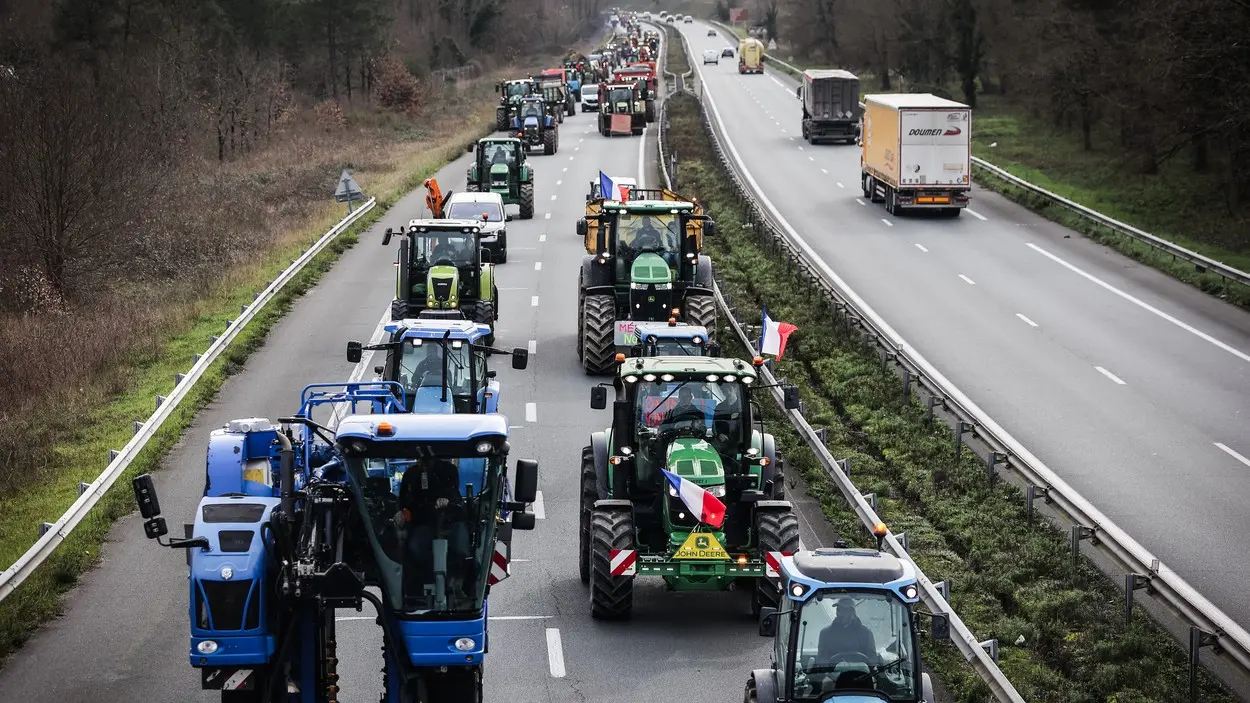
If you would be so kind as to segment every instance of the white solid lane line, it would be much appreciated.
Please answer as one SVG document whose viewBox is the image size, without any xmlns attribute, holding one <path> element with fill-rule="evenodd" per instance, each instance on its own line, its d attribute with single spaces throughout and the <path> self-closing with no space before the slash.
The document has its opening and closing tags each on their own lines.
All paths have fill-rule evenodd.
<svg viewBox="0 0 1250 703">
<path fill-rule="evenodd" d="M 1164 319 L 1245 361 L 1250 363 L 1250 356 L 1154 307 L 1135 297 L 1111 285 L 1039 247 L 1027 242 L 1027 246 L 1096 284 L 1149 311 Z"/>
<path fill-rule="evenodd" d="M 489 620 L 512 621 L 541 620 L 553 618 L 553 616 L 542 615 L 540 616 L 489 616 Z M 528 561 L 528 560 L 511 559 L 509 563 L 514 563 Z"/>
<path fill-rule="evenodd" d="M 922 244 L 916 243 L 915 246 L 922 251 L 927 253 L 929 250 L 924 246 Z"/>
<path fill-rule="evenodd" d="M 893 223 L 888 220 L 889 219 L 881 218 L 881 220 L 884 224 L 888 226 L 893 227 Z"/>
<path fill-rule="evenodd" d="M 1247 458 L 1224 444 L 1219 442 L 1214 442 L 1215 446 L 1231 456 L 1246 466 L 1250 467 L 1250 459 Z"/>
<path fill-rule="evenodd" d="M 531 304 L 533 307 L 537 307 L 539 303 L 539 296 L 535 295 L 532 298 Z"/>
<path fill-rule="evenodd" d="M 828 173 L 827 169 L 822 168 L 821 171 L 823 174 L 828 175 Z M 841 185 L 840 183 L 839 186 Z"/>
<path fill-rule="evenodd" d="M 1124 381 L 1106 369 L 1100 366 L 1094 367 L 1101 373 L 1108 378 L 1114 382 L 1120 385 L 1125 385 L 1125 381 Z"/>
<path fill-rule="evenodd" d="M 528 352 L 531 356 L 536 354 L 536 347 L 537 343 L 536 340 L 530 340 L 528 343 Z"/>
<path fill-rule="evenodd" d="M 1038 327 L 1038 324 L 1033 321 L 1021 313 L 1017 313 L 1016 316 L 1027 324 L 1033 327 Z"/>
<path fill-rule="evenodd" d="M 551 219 L 552 213 L 546 213 L 545 215 L 545 219 Z"/>
<path fill-rule="evenodd" d="M 540 261 L 536 261 L 535 263 L 535 267 L 534 267 L 536 271 L 540 271 L 542 268 L 542 262 Z"/>
<path fill-rule="evenodd" d="M 970 208 L 965 208 L 966 211 L 973 216 L 985 222 L 987 219 L 986 217 L 973 210 Z"/>
<path fill-rule="evenodd" d="M 646 188 L 646 171 L 645 166 L 646 146 L 646 142 L 649 130 L 649 126 L 645 127 L 639 143 L 636 180 L 639 188 Z"/>
<path fill-rule="evenodd" d="M 558 179 L 556 185 L 558 186 L 562 185 L 563 181 Z"/>
<path fill-rule="evenodd" d="M 963 280 L 970 285 L 976 285 L 974 281 L 965 275 L 963 274 L 959 274 L 959 277 Z"/>
<path fill-rule="evenodd" d="M 856 200 L 856 201 L 859 205 L 864 206 L 866 205 L 864 201 L 859 198 L 854 199 Z"/>
<path fill-rule="evenodd" d="M 546 628 L 546 634 L 550 675 L 555 678 L 563 678 L 565 675 L 565 666 L 560 633 L 558 628 Z"/>
<path fill-rule="evenodd" d="M 536 492 L 535 500 L 532 504 L 533 512 L 536 520 L 545 520 L 545 503 L 544 505 L 542 490 Z"/>
<path fill-rule="evenodd" d="M 840 188 L 844 188 L 844 184 L 840 182 L 837 182 L 836 185 Z"/>
<path fill-rule="evenodd" d="M 536 402 L 527 402 L 525 406 L 525 416 L 526 422 L 532 423 L 536 422 L 537 417 L 536 410 Z"/>
</svg>

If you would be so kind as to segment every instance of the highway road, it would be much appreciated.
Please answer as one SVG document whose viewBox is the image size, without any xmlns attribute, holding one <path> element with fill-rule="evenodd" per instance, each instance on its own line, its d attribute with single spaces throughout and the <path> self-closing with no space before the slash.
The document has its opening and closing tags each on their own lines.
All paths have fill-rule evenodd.
<svg viewBox="0 0 1250 703">
<path fill-rule="evenodd" d="M 747 594 L 673 594 L 640 582 L 633 622 L 605 624 L 590 619 L 588 592 L 578 578 L 576 559 L 579 455 L 591 432 L 610 423 L 610 414 L 589 409 L 591 378 L 585 375 L 574 352 L 577 271 L 584 252 L 573 225 L 583 213 L 585 192 L 599 170 L 656 184 L 654 126 L 643 137 L 603 139 L 594 129 L 593 114 L 578 114 L 563 123 L 558 154 L 531 156 L 536 172 L 536 218 L 509 222 L 509 261 L 497 270 L 502 305 L 496 345 L 531 348 L 530 368 L 516 372 L 504 361 L 496 364 L 503 389 L 502 408 L 512 426 L 512 459 L 533 458 L 539 460 L 541 500 L 536 504 L 537 528 L 514 538 L 512 575 L 492 593 L 486 688 L 489 700 L 619 702 L 683 699 L 689 703 L 721 703 L 738 698 L 749 670 L 769 663 L 770 641 L 757 636 Z M 187 663 L 188 626 L 185 555 L 145 540 L 137 514 L 116 523 L 101 563 L 68 598 L 66 615 L 39 632 L 0 672 L 2 699 L 32 703 L 175 703 L 217 700 L 212 693 L 201 691 L 198 674 Z M 176 526 L 192 515 L 202 489 L 206 436 L 232 418 L 287 415 L 296 409 L 300 389 L 308 383 L 346 380 L 355 370 L 344 358 L 347 339 L 370 340 L 392 299 L 394 248 L 379 245 L 383 230 L 422 215 L 424 193 L 412 193 L 389 211 L 277 325 L 266 343 L 222 389 L 216 401 L 204 410 L 155 477 L 167 520 Z M 344 703 L 376 703 L 381 686 L 380 634 L 369 605 L 363 613 L 341 612 L 339 652 Z M 828 527 L 811 500 L 801 498 L 805 544 L 829 543 Z M 444 191 L 463 188 L 467 155 L 437 173 Z"/>
<path fill-rule="evenodd" d="M 1096 506 L 1244 626 L 1250 625 L 1250 601 L 1243 596 L 1250 574 L 1243 535 L 1250 529 L 1250 432 L 1250 315 L 1070 232 L 983 188 L 974 189 L 970 210 L 957 219 L 938 219 L 926 214 L 893 217 L 862 196 L 857 145 L 807 145 L 800 133 L 801 110 L 794 80 L 769 68 L 764 75 L 739 75 L 736 58 L 701 65 L 704 49 L 721 49 L 737 42 L 699 22 L 677 25 L 689 40 L 691 59 L 734 147 L 764 194 L 823 260 L 905 339 L 985 411 Z"/>
</svg>

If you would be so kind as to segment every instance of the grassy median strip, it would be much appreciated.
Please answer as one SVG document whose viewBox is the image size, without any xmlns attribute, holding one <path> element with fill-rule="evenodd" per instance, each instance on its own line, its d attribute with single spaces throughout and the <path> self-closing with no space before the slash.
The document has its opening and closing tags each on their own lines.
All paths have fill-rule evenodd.
<svg viewBox="0 0 1250 703">
<path fill-rule="evenodd" d="M 1060 703 L 1181 701 L 1187 688 L 1186 656 L 1182 648 L 1138 609 L 1131 626 L 1124 626 L 1119 590 L 1084 560 L 1074 576 L 1067 537 L 1046 523 L 1027 526 L 1022 493 L 1002 480 L 990 484 L 984 462 L 967 451 L 956 461 L 952 433 L 942 423 L 927 424 L 924 407 L 903 395 L 902 383 L 863 342 L 858 332 L 834 321 L 832 308 L 806 288 L 783 258 L 772 253 L 743 222 L 742 204 L 716 159 L 694 98 L 680 94 L 669 99 L 670 143 L 681 157 L 678 166 L 680 192 L 703 202 L 718 222 L 718 236 L 706 239 L 724 294 L 749 317 L 765 302 L 772 317 L 799 325 L 777 370 L 802 389 L 811 425 L 829 429 L 828 446 L 834 456 L 850 458 L 852 480 L 863 493 L 876 493 L 878 512 L 895 532 L 907 531 L 913 558 L 932 579 L 953 581 L 952 606 L 979 638 L 1000 640 L 1000 666 L 1027 701 Z M 771 404 L 765 404 L 790 466 L 799 471 L 837 529 L 851 541 L 870 545 L 870 539 L 816 459 Z M 988 690 L 951 644 L 927 646 L 926 661 L 959 701 L 988 701 Z M 1200 700 L 1214 702 L 1235 700 L 1204 672 Z M 729 333 L 721 333 L 728 353 L 741 353 Z"/>
</svg>

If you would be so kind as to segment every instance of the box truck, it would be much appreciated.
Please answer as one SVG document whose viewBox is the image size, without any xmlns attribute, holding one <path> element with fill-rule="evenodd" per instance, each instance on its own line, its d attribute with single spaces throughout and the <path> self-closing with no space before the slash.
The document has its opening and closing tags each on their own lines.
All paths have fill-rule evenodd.
<svg viewBox="0 0 1250 703">
<path fill-rule="evenodd" d="M 894 216 L 904 209 L 934 209 L 955 217 L 967 206 L 971 187 L 971 109 L 966 105 L 927 93 L 923 94 L 883 94 L 866 96 L 863 114 L 861 164 L 863 194 L 873 202 L 884 202 L 887 211 Z"/>
<path fill-rule="evenodd" d="M 763 63 L 765 48 L 762 42 L 752 37 L 748 37 L 740 40 L 739 51 L 739 73 L 764 73 Z"/>
<path fill-rule="evenodd" d="M 802 83 L 796 90 L 802 105 L 802 116 L 801 129 L 803 138 L 813 144 L 823 140 L 854 143 L 859 135 L 859 128 L 862 111 L 859 106 L 860 82 L 856 75 L 844 70 L 816 70 L 810 69 L 803 72 Z"/>
</svg>

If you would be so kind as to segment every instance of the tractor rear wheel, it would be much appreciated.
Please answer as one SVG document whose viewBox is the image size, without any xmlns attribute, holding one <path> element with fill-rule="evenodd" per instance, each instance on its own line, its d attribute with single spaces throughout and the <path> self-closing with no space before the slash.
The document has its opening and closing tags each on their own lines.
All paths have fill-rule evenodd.
<svg viewBox="0 0 1250 703">
<path fill-rule="evenodd" d="M 591 562 L 591 519 L 594 503 L 598 496 L 593 450 L 591 446 L 585 446 L 582 454 L 580 507 L 579 520 L 579 545 L 578 549 L 579 567 L 579 574 L 583 584 L 590 584 Z"/>
<path fill-rule="evenodd" d="M 394 299 L 391 304 L 391 320 L 400 320 L 408 318 L 408 303 L 406 300 Z"/>
<path fill-rule="evenodd" d="M 575 345 L 576 354 L 579 360 L 583 358 L 584 311 L 585 304 L 584 281 L 584 274 L 579 271 L 578 282 L 577 330 Z"/>
<path fill-rule="evenodd" d="M 701 295 L 687 295 L 686 300 L 686 318 L 690 325 L 705 326 L 708 331 L 707 343 L 716 342 L 716 325 L 717 319 L 715 302 L 713 296 Z"/>
<path fill-rule="evenodd" d="M 592 510 L 591 521 L 591 572 L 590 577 L 591 599 L 591 614 L 594 619 L 607 620 L 628 620 L 632 615 L 633 576 L 613 576 L 611 572 L 612 551 L 635 549 L 633 518 L 629 511 L 617 509 Z"/>
<path fill-rule="evenodd" d="M 507 110 L 505 107 L 498 107 L 496 111 L 496 131 L 505 131 L 508 129 Z"/>
<path fill-rule="evenodd" d="M 756 514 L 755 527 L 759 557 L 766 558 L 766 552 L 786 552 L 793 553 L 798 551 L 800 535 L 797 516 L 792 512 L 762 512 Z M 757 618 L 762 607 L 778 607 L 780 596 L 780 586 L 773 580 L 765 576 L 756 578 L 756 587 L 752 602 L 752 613 Z"/>
<path fill-rule="evenodd" d="M 594 375 L 610 372 L 615 354 L 614 334 L 615 322 L 615 302 L 612 295 L 586 295 L 583 307 L 582 340 L 582 359 L 586 373 Z"/>
<path fill-rule="evenodd" d="M 520 215 L 522 219 L 532 219 L 534 214 L 534 186 L 532 182 L 530 183 L 524 183 L 520 185 Z"/>
<path fill-rule="evenodd" d="M 556 153 L 558 146 L 558 134 L 555 128 L 544 131 L 543 138 L 544 155 L 550 155 Z"/>
<path fill-rule="evenodd" d="M 656 105 L 654 100 L 648 100 L 645 104 L 645 118 L 647 123 L 653 123 L 656 119 Z"/>
<path fill-rule="evenodd" d="M 472 317 L 474 322 L 490 326 L 491 331 L 485 338 L 485 342 L 487 346 L 493 346 L 495 339 L 494 329 L 495 313 L 495 304 L 493 300 L 479 300 L 474 307 Z"/>
</svg>

